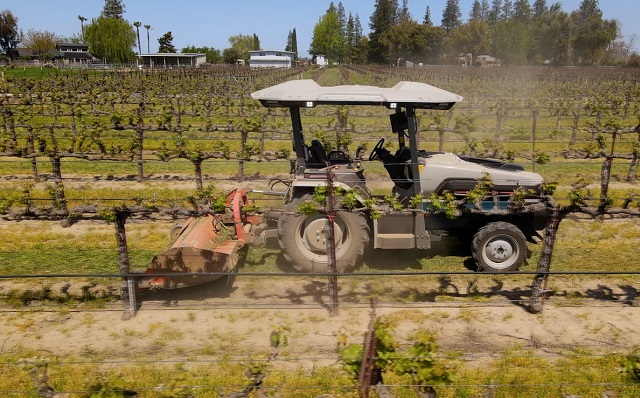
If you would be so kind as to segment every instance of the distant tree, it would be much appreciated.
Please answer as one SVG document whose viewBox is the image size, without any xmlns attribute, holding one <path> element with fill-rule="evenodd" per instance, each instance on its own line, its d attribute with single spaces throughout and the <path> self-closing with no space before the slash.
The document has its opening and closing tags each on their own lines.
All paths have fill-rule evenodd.
<svg viewBox="0 0 640 398">
<path fill-rule="evenodd" d="M 256 51 L 261 49 L 261 46 L 260 41 L 258 36 L 254 33 L 253 36 L 253 43 L 252 50 Z"/>
<path fill-rule="evenodd" d="M 147 35 L 147 52 L 149 55 L 150 51 L 150 36 L 149 32 L 152 28 L 151 25 L 146 24 L 144 27 L 146 29 Z"/>
<path fill-rule="evenodd" d="M 480 21 L 483 19 L 482 15 L 481 4 L 479 0 L 474 0 L 470 13 L 469 17 L 469 21 Z"/>
<path fill-rule="evenodd" d="M 462 23 L 461 18 L 462 14 L 461 13 L 459 4 L 459 0 L 447 0 L 443 13 L 441 24 L 442 27 L 448 35 L 452 32 L 451 31 L 459 27 Z"/>
<path fill-rule="evenodd" d="M 81 37 L 84 37 L 84 22 L 88 19 L 80 15 L 77 16 L 79 17 L 77 17 L 81 23 Z"/>
<path fill-rule="evenodd" d="M 486 21 L 473 19 L 452 32 L 450 39 L 450 45 L 460 54 L 471 54 L 474 58 L 479 55 L 488 53 L 490 48 L 491 40 L 489 24 Z"/>
<path fill-rule="evenodd" d="M 431 13 L 430 8 L 431 7 L 427 6 L 425 12 L 425 14 L 423 20 L 423 24 L 427 26 L 433 26 L 433 23 L 431 17 Z"/>
<path fill-rule="evenodd" d="M 490 9 L 489 2 L 488 0 L 482 0 L 481 3 L 480 13 L 481 15 L 482 20 L 487 20 L 487 19 L 489 16 Z"/>
<path fill-rule="evenodd" d="M 404 60 L 416 62 L 428 62 L 437 58 L 443 46 L 444 38 L 446 34 L 443 28 L 437 27 L 430 27 L 412 20 L 393 26 L 383 34 L 381 42 L 388 47 L 388 52 L 394 61 Z"/>
<path fill-rule="evenodd" d="M 494 24 L 495 23 L 499 20 L 500 20 L 502 12 L 502 0 L 493 0 L 492 3 L 491 7 L 487 16 L 487 19 L 490 25 Z"/>
<path fill-rule="evenodd" d="M 223 63 L 223 58 L 219 50 L 214 48 L 206 47 L 187 46 L 181 49 L 181 53 L 202 53 L 206 54 L 206 62 L 212 64 Z"/>
<path fill-rule="evenodd" d="M 343 2 L 339 2 L 337 7 L 336 10 L 340 24 L 340 26 L 343 38 L 345 37 L 346 29 L 347 22 L 348 22 L 346 14 L 346 11 L 342 3 Z"/>
<path fill-rule="evenodd" d="M 23 45 L 28 48 L 37 56 L 40 61 L 45 61 L 53 58 L 51 51 L 56 48 L 56 43 L 57 37 L 53 32 L 45 31 L 40 31 L 32 29 L 29 29 L 23 40 Z"/>
<path fill-rule="evenodd" d="M 360 18 L 358 14 L 356 14 L 354 20 L 354 35 L 352 57 L 352 62 L 358 64 L 363 64 L 367 62 L 368 56 L 368 52 L 369 42 L 368 38 L 364 36 L 361 22 Z"/>
<path fill-rule="evenodd" d="M 595 17 L 598 18 L 602 18 L 603 14 L 599 7 L 598 0 L 583 0 L 579 6 L 578 13 L 582 22 L 586 21 L 591 18 Z"/>
<path fill-rule="evenodd" d="M 536 20 L 540 20 L 544 19 L 548 11 L 548 6 L 547 8 L 546 0 L 535 0 L 535 1 L 532 8 L 533 14 L 533 18 Z"/>
<path fill-rule="evenodd" d="M 344 40 L 337 11 L 331 2 L 330 7 L 314 26 L 312 38 L 309 50 L 309 54 L 323 54 L 331 60 L 337 60 L 341 59 L 344 52 Z"/>
<path fill-rule="evenodd" d="M 412 21 L 412 17 L 409 11 L 408 4 L 408 0 L 403 0 L 402 5 L 399 9 L 398 12 L 398 23 L 400 23 Z"/>
<path fill-rule="evenodd" d="M 528 0 L 516 0 L 513 5 L 513 18 L 523 23 L 528 26 L 531 21 L 532 17 L 532 10 Z"/>
<path fill-rule="evenodd" d="M 105 4 L 103 9 L 101 13 L 101 17 L 119 19 L 123 19 L 124 10 L 125 6 L 123 5 L 122 0 L 105 0 Z"/>
<path fill-rule="evenodd" d="M 245 35 L 240 34 L 229 37 L 228 41 L 231 46 L 231 48 L 235 49 L 237 55 L 235 59 L 232 63 L 235 63 L 235 60 L 239 59 L 243 59 L 247 64 L 249 57 L 249 51 L 252 51 L 254 47 L 254 35 Z M 227 64 L 232 62 L 228 62 L 223 50 L 223 56 Z"/>
<path fill-rule="evenodd" d="M 294 56 L 296 60 L 298 58 L 297 49 L 297 39 L 296 28 L 293 28 L 293 30 L 289 31 L 287 39 L 287 43 L 285 49 L 285 51 L 290 51 L 294 53 Z"/>
<path fill-rule="evenodd" d="M 507 20 L 511 18 L 512 17 L 513 9 L 513 5 L 511 0 L 503 0 L 502 12 L 501 17 L 502 20 Z"/>
<path fill-rule="evenodd" d="M 177 51 L 175 47 L 172 42 L 174 38 L 171 31 L 167 32 L 163 36 L 158 39 L 159 47 L 158 53 L 176 53 Z"/>
<path fill-rule="evenodd" d="M 369 25 L 370 31 L 368 47 L 369 55 L 369 61 L 373 63 L 386 64 L 391 62 L 390 54 L 388 52 L 388 47 L 380 42 L 383 34 L 396 25 L 397 17 L 398 4 L 397 0 L 375 0 L 374 10 L 371 16 Z"/>
<path fill-rule="evenodd" d="M 133 26 L 123 19 L 99 17 L 96 19 L 92 19 L 91 23 L 85 26 L 85 39 L 90 48 L 91 53 L 98 58 L 103 59 L 109 62 L 118 63 L 132 62 L 135 58 L 135 53 L 131 50 L 135 46 L 136 34 Z"/>
<path fill-rule="evenodd" d="M 5 10 L 0 13 L 0 50 L 11 59 L 13 50 L 17 47 L 21 39 L 18 29 L 18 18 L 14 16 L 10 10 Z"/>
<path fill-rule="evenodd" d="M 498 58 L 506 64 L 511 65 L 523 65 L 527 64 L 527 57 L 529 52 L 531 37 L 526 25 L 518 20 L 512 19 L 498 21 L 492 28 L 491 41 L 491 47 L 492 55 Z"/>
<path fill-rule="evenodd" d="M 549 60 L 555 65 L 562 66 L 571 64 L 571 58 L 570 56 L 575 29 L 575 25 L 570 15 L 563 11 L 559 3 L 555 3 L 548 11 L 548 15 L 545 19 L 544 25 L 540 32 L 540 52 L 545 60 Z"/>
<path fill-rule="evenodd" d="M 232 48 L 227 48 L 223 50 L 222 56 L 223 56 L 224 63 L 229 64 L 236 64 L 236 63 L 239 59 L 243 59 L 243 58 L 240 53 L 236 48 L 230 47 Z"/>
<path fill-rule="evenodd" d="M 133 25 L 136 29 L 137 40 L 138 50 L 138 54 L 141 55 L 142 53 L 141 43 L 140 39 L 140 35 L 139 30 L 142 25 L 141 22 L 137 21 L 133 23 Z"/>
</svg>

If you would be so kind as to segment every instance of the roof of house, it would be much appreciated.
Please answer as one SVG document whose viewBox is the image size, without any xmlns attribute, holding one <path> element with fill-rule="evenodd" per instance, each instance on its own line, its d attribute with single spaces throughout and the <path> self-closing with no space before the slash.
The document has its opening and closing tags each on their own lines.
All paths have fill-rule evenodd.
<svg viewBox="0 0 640 398">
<path fill-rule="evenodd" d="M 291 51 L 277 50 L 252 50 L 247 52 L 251 53 L 249 54 L 256 53 L 281 53 L 290 54 L 294 54 L 296 53 Z"/>
<path fill-rule="evenodd" d="M 83 43 L 61 42 L 63 43 L 58 43 L 56 44 L 57 48 L 63 47 L 68 48 L 88 49 L 89 47 L 87 44 Z"/>
</svg>

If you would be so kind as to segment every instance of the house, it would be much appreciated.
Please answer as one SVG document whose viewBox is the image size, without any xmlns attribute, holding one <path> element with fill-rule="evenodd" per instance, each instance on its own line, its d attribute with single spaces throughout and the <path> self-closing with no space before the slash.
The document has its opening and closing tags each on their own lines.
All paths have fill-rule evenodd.
<svg viewBox="0 0 640 398">
<path fill-rule="evenodd" d="M 41 58 L 46 61 L 51 61 L 64 64 L 65 65 L 88 64 L 94 59 L 93 55 L 89 52 L 89 45 L 82 43 L 58 43 L 54 49 L 49 50 L 43 54 L 40 54 L 30 48 L 17 48 L 12 51 L 12 58 L 29 61 L 34 61 L 39 62 Z"/>
<path fill-rule="evenodd" d="M 295 53 L 288 51 L 258 50 L 256 51 L 249 51 L 249 65 L 253 68 L 291 68 L 295 63 Z"/>
<path fill-rule="evenodd" d="M 56 50 L 58 51 L 59 55 L 58 59 L 66 65 L 82 64 L 86 64 L 90 62 L 94 59 L 93 55 L 89 51 L 89 45 L 82 43 L 58 43 L 56 46 Z"/>
<path fill-rule="evenodd" d="M 206 62 L 206 53 L 153 53 L 151 54 L 144 54 L 140 55 L 142 66 L 146 67 L 157 68 L 180 67 L 198 67 Z"/>
</svg>

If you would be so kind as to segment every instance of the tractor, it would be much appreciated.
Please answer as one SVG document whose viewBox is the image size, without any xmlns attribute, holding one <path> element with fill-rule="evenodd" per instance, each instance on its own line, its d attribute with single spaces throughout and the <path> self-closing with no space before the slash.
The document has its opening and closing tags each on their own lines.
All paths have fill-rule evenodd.
<svg viewBox="0 0 640 398">
<path fill-rule="evenodd" d="M 361 263 L 366 251 L 382 249 L 404 250 L 413 249 L 428 250 L 444 236 L 458 237 L 469 247 L 478 269 L 490 272 L 511 272 L 523 265 L 529 255 L 527 242 L 537 242 L 550 214 L 542 201 L 543 180 L 540 175 L 525 170 L 521 165 L 504 161 L 422 150 L 418 148 L 416 112 L 423 110 L 448 110 L 464 98 L 424 83 L 403 81 L 390 88 L 355 85 L 324 87 L 311 80 L 293 80 L 254 92 L 250 95 L 267 108 L 287 108 L 291 118 L 293 148 L 296 160 L 291 159 L 291 175 L 285 192 L 259 191 L 284 196 L 284 208 L 246 217 L 241 206 L 247 202 L 246 193 L 237 190 L 229 196 L 229 214 L 207 221 L 198 233 L 211 235 L 208 250 L 222 255 L 206 257 L 216 259 L 219 272 L 235 268 L 235 261 L 227 261 L 245 244 L 276 239 L 286 260 L 297 270 L 304 273 L 327 273 L 328 255 L 327 215 L 321 211 L 305 212 L 300 209 L 317 202 L 318 192 L 326 192 L 328 185 L 342 196 L 336 202 L 332 232 L 337 272 L 350 272 Z M 359 147 L 353 158 L 342 150 L 326 151 L 319 139 L 306 141 L 303 133 L 301 109 L 327 105 L 384 107 L 389 110 L 390 129 L 397 140 L 397 148 L 392 152 L 382 137 L 369 153 L 366 161 L 381 161 L 393 184 L 390 195 L 373 195 L 367 185 L 365 171 L 367 164 Z M 156 257 L 150 271 L 179 270 L 182 259 L 179 255 L 189 232 L 189 226 L 174 231 L 175 242 L 168 251 Z M 226 217 L 229 225 L 235 225 L 235 235 L 221 245 L 215 243 L 216 234 Z M 491 188 L 474 201 L 464 200 L 482 181 Z M 216 269 L 206 265 L 207 259 L 198 258 L 191 272 Z M 514 211 L 514 198 L 517 192 L 521 204 L 529 211 Z M 454 216 L 442 209 L 445 200 L 454 204 Z M 203 239 L 194 239 L 201 246 Z"/>
</svg>

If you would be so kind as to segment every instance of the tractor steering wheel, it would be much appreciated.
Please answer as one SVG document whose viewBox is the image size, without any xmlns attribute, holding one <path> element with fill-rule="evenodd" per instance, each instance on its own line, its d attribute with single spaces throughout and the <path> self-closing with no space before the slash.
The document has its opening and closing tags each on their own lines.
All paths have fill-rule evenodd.
<svg viewBox="0 0 640 398">
<path fill-rule="evenodd" d="M 379 152 L 383 147 L 385 141 L 384 138 L 381 138 L 375 146 L 371 152 L 369 156 L 369 161 L 372 161 L 378 158 L 379 156 Z"/>
</svg>

